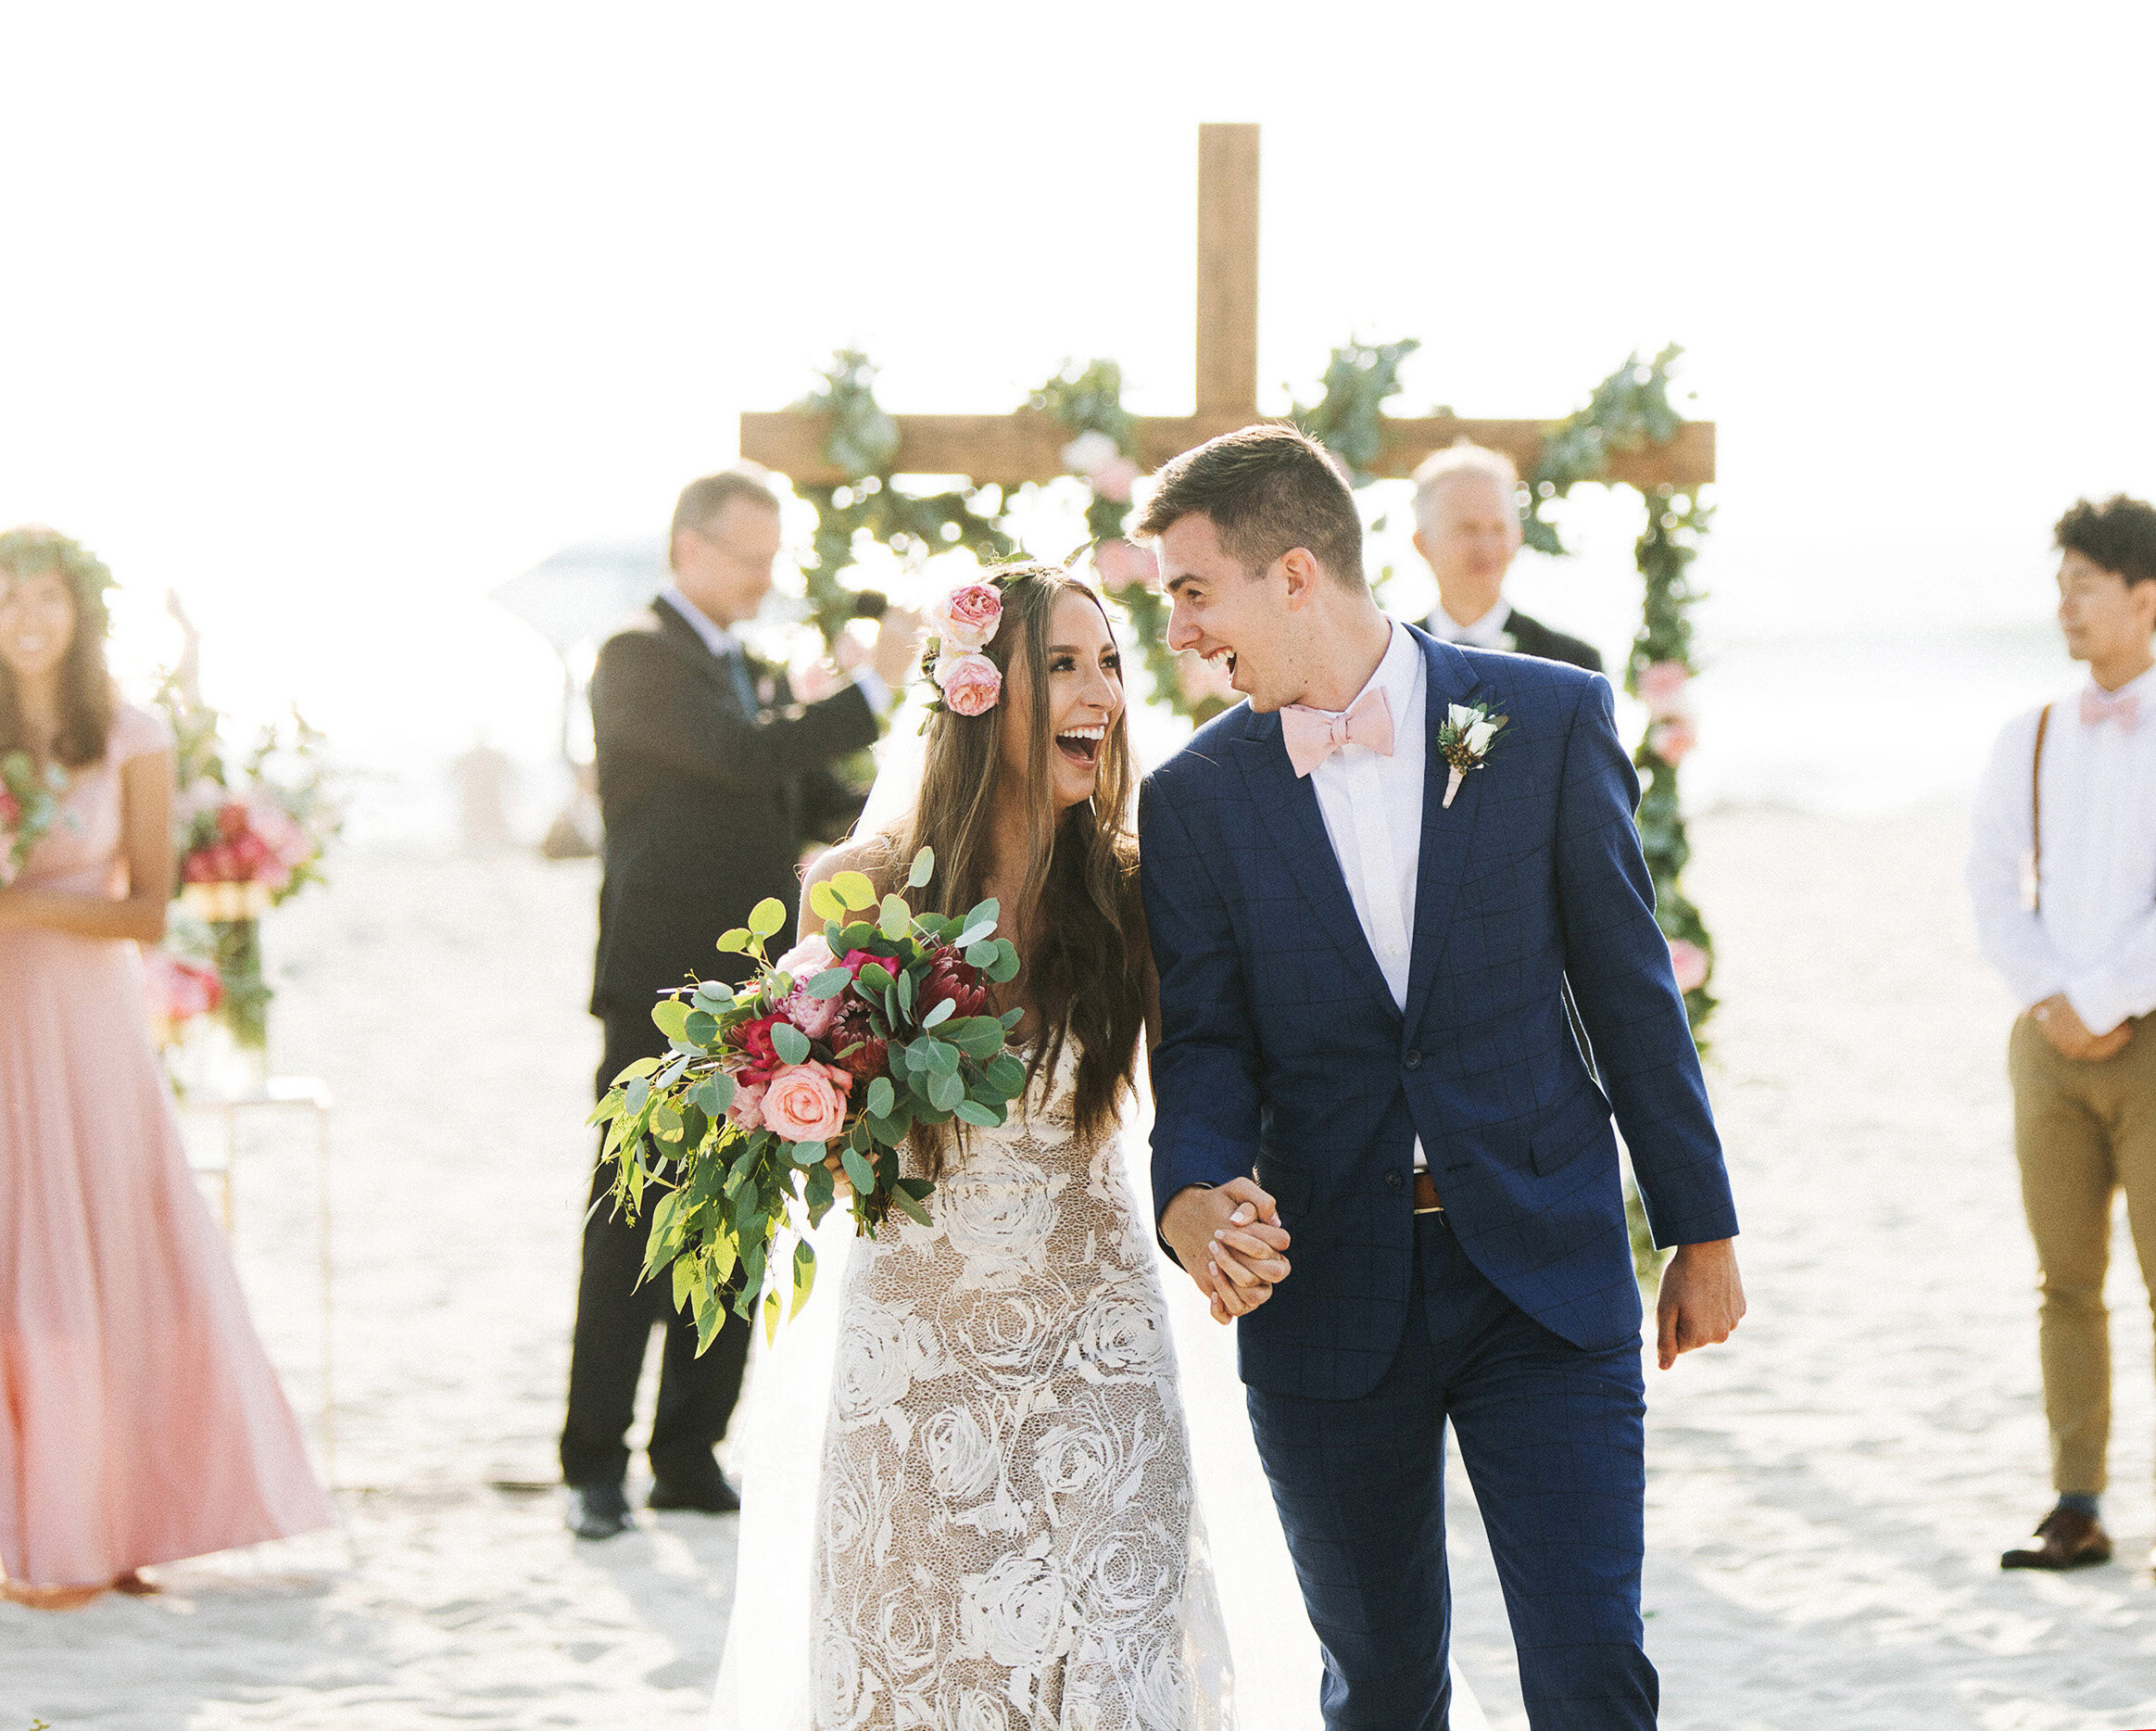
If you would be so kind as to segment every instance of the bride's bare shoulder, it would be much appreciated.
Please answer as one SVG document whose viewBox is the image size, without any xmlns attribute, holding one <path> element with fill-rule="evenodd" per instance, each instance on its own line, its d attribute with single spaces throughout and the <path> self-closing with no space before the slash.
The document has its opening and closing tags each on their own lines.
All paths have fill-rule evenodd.
<svg viewBox="0 0 2156 1731">
<path fill-rule="evenodd" d="M 859 871 L 870 878 L 879 897 L 896 888 L 901 875 L 897 866 L 897 841 L 891 834 L 880 831 L 848 839 L 817 856 L 803 873 L 804 907 L 807 889 L 846 871 Z M 804 922 L 813 917 L 804 911 Z M 821 929 L 821 920 L 813 922 L 815 929 Z"/>
</svg>

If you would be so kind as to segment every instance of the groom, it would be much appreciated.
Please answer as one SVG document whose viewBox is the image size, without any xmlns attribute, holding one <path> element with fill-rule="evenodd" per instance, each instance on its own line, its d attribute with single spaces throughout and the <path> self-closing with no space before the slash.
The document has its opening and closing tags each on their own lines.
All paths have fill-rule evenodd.
<svg viewBox="0 0 2156 1731">
<path fill-rule="evenodd" d="M 1163 1240 L 1218 1308 L 1242 1317 L 1240 1363 L 1257 1443 L 1326 1662 L 1320 1702 L 1330 1731 L 1440 1731 L 1447 1724 L 1449 1608 L 1443 1514 L 1445 1423 L 1456 1431 L 1507 1596 L 1530 1724 L 1539 1731 L 1652 1726 L 1658 1697 L 1639 1614 L 1645 1485 L 1639 1306 L 1610 1116 L 1622 1127 L 1658 1244 L 1679 1245 L 1660 1285 L 1658 1361 L 1726 1337 L 1744 1312 L 1729 1183 L 1632 819 L 1637 791 L 1604 679 L 1555 663 L 1453 647 L 1385 617 L 1368 594 L 1355 500 L 1321 449 L 1292 429 L 1268 424 L 1217 437 L 1169 463 L 1141 520 L 1173 602 L 1169 643 L 1225 663 L 1247 701 L 1204 727 L 1144 784 L 1141 878 L 1163 998 L 1152 1167 Z M 1455 789 L 1438 732 L 1455 704 L 1507 719 Z M 1611 1097 L 1606 1099 L 1566 1019 L 1568 980 Z"/>
</svg>

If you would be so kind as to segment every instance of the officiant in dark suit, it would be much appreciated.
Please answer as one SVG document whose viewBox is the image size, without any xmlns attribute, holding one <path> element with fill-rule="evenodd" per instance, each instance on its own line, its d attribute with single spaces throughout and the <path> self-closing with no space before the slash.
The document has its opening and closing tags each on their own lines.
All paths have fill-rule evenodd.
<svg viewBox="0 0 2156 1731">
<path fill-rule="evenodd" d="M 1503 453 L 1463 442 L 1429 457 L 1415 472 L 1415 546 L 1438 580 L 1441 600 L 1423 627 L 1439 639 L 1475 648 L 1509 651 L 1568 663 L 1596 674 L 1603 671 L 1602 656 L 1590 643 L 1554 629 L 1515 609 L 1503 596 L 1503 582 L 1523 541 L 1517 496 L 1519 481 L 1514 465 Z"/>
<path fill-rule="evenodd" d="M 741 978 L 740 958 L 720 955 L 715 941 L 767 896 L 792 906 L 799 897 L 798 863 L 807 843 L 837 840 L 857 816 L 862 800 L 835 776 L 833 764 L 877 740 L 880 718 L 914 668 L 918 624 L 907 613 L 887 613 L 867 663 L 820 701 L 795 704 L 782 671 L 762 665 L 735 635 L 768 595 L 781 542 L 779 502 L 759 477 L 725 472 L 692 482 L 680 496 L 669 535 L 671 581 L 649 609 L 602 646 L 590 684 L 599 800 L 606 828 L 592 1011 L 605 1025 L 599 1093 L 631 1062 L 666 1050 L 649 1015 L 661 993 L 692 978 Z M 649 1457 L 654 1478 L 650 1507 L 723 1512 L 739 1506 L 712 1457 L 738 1396 L 750 1329 L 730 1325 L 700 1359 L 692 1320 L 675 1311 L 666 1281 L 637 1285 L 650 1215 L 628 1223 L 605 1202 L 586 1221 L 566 1422 L 560 1447 L 572 1530 L 587 1538 L 610 1537 L 632 1523 L 623 1486 L 629 1455 L 624 1441 L 650 1328 L 662 1326 L 666 1337 Z M 594 1175 L 595 1202 L 610 1189 L 604 1169 Z"/>
</svg>

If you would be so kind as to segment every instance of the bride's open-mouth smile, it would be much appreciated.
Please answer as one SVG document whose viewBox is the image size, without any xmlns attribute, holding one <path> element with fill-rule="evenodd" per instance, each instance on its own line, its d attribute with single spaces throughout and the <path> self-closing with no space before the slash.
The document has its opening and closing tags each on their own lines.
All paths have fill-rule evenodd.
<svg viewBox="0 0 2156 1731">
<path fill-rule="evenodd" d="M 1073 764 L 1089 768 L 1097 766 L 1106 730 L 1104 725 L 1095 724 L 1064 729 L 1056 735 L 1055 743 L 1059 752 Z"/>
</svg>

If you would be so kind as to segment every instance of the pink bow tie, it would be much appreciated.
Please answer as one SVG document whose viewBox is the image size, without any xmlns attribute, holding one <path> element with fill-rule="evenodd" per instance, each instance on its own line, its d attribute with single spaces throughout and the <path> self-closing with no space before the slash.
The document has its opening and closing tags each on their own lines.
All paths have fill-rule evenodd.
<svg viewBox="0 0 2156 1731">
<path fill-rule="evenodd" d="M 1351 742 L 1387 757 L 1393 753 L 1394 735 L 1389 702 L 1381 688 L 1366 690 L 1346 712 L 1337 714 L 1301 705 L 1285 706 L 1281 712 L 1284 744 L 1297 777 L 1305 777 L 1333 752 Z"/>
<path fill-rule="evenodd" d="M 2137 695 L 2133 693 L 2109 695 L 2092 687 L 2082 691 L 2080 702 L 2080 718 L 2084 725 L 2094 727 L 2110 719 L 2117 719 L 2123 731 L 2132 732 L 2137 725 L 2139 707 Z"/>
</svg>

